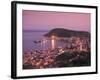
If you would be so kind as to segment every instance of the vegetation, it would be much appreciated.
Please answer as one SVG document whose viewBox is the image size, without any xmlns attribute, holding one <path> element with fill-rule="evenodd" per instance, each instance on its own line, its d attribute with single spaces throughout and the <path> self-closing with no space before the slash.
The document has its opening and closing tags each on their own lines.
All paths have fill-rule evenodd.
<svg viewBox="0 0 100 80">
<path fill-rule="evenodd" d="M 65 52 L 62 54 L 56 57 L 55 61 L 57 62 L 56 65 L 58 65 L 60 67 L 74 67 L 78 66 L 76 67 L 81 66 L 90 66 L 91 65 L 90 58 L 91 60 L 90 56 L 90 52 L 85 52 L 81 51 L 83 52 L 75 52 L 71 53 L 69 52 Z"/>
<path fill-rule="evenodd" d="M 88 32 L 82 31 L 78 31 L 70 30 L 62 28 L 57 28 L 53 29 L 43 36 L 47 37 L 51 37 L 53 35 L 60 37 L 70 37 L 74 36 L 79 37 L 83 36 L 84 37 L 89 37 L 90 35 L 90 33 Z"/>
</svg>

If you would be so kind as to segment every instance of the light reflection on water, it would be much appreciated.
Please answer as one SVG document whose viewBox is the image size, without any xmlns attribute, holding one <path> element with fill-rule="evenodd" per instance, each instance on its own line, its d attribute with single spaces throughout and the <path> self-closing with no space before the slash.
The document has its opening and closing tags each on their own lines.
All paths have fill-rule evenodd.
<svg viewBox="0 0 100 80">
<path fill-rule="evenodd" d="M 43 35 L 47 33 L 49 31 L 45 32 L 47 31 L 42 32 L 44 31 L 40 32 L 39 30 L 38 32 L 34 31 L 36 32 L 30 31 L 26 32 L 28 31 L 23 31 L 23 51 L 25 52 L 29 52 L 35 50 L 44 50 L 50 48 L 55 48 L 55 40 L 54 39 L 50 40 L 51 39 L 43 40 L 46 39 Z M 57 45 L 57 46 L 61 46 L 63 44 L 58 42 Z M 39 43 L 34 43 L 34 41 L 44 41 Z"/>
</svg>

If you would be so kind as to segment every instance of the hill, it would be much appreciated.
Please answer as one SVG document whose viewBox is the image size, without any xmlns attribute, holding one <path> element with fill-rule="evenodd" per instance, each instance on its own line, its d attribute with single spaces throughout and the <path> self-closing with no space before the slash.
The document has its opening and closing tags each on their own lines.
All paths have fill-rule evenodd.
<svg viewBox="0 0 100 80">
<path fill-rule="evenodd" d="M 50 36 L 54 35 L 58 37 L 73 37 L 71 36 L 80 37 L 90 37 L 90 33 L 85 31 L 78 31 L 72 30 L 61 28 L 56 28 L 51 30 L 43 36 L 48 37 L 52 37 Z"/>
</svg>

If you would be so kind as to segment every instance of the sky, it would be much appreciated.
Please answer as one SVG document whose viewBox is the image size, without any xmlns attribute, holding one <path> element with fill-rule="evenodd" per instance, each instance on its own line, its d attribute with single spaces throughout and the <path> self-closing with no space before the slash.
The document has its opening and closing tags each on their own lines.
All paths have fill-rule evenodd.
<svg viewBox="0 0 100 80">
<path fill-rule="evenodd" d="M 90 13 L 86 13 L 70 12 L 57 12 L 45 11 L 41 11 L 27 10 L 23 10 L 22 17 L 23 21 L 22 19 L 23 29 L 26 30 L 50 30 L 56 28 L 63 28 L 73 30 L 82 31 L 86 31 L 90 32 L 90 28 L 91 24 L 90 19 L 91 21 L 91 15 Z"/>
</svg>

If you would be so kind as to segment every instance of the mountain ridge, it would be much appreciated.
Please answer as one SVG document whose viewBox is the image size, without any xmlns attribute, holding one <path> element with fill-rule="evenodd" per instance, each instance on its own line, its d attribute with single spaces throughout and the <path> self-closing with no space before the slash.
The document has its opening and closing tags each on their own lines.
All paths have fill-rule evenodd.
<svg viewBox="0 0 100 80">
<path fill-rule="evenodd" d="M 61 28 L 55 28 L 51 30 L 43 36 L 47 37 L 51 37 L 53 35 L 60 37 L 70 37 L 74 36 L 79 37 L 90 37 L 90 33 L 85 31 L 78 31 L 72 30 Z"/>
</svg>

